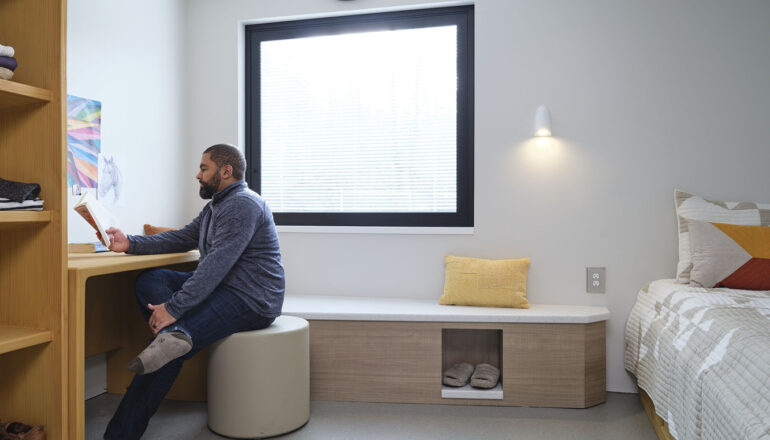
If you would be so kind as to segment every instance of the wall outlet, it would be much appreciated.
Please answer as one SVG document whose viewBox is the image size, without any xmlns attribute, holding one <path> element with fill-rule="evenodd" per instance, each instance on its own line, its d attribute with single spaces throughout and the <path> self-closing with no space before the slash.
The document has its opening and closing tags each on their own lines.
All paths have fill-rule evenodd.
<svg viewBox="0 0 770 440">
<path fill-rule="evenodd" d="M 586 267 L 586 293 L 605 293 L 606 275 L 606 267 Z"/>
</svg>

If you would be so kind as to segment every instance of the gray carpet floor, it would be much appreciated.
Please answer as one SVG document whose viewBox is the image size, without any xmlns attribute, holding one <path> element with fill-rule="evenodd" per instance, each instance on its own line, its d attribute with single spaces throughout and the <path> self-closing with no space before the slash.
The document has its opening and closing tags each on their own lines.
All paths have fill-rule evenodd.
<svg viewBox="0 0 770 440">
<path fill-rule="evenodd" d="M 291 440 L 400 439 L 547 439 L 570 440 L 589 439 L 658 440 L 636 394 L 608 393 L 607 403 L 587 409 L 561 409 L 433 405 L 362 403 L 312 401 L 310 422 L 298 430 L 276 438 Z M 225 438 L 210 431 L 207 427 L 207 412 L 205 403 L 165 401 L 151 421 L 142 440 L 197 440 Z M 86 439 L 99 439 L 122 396 L 113 394 L 104 394 L 86 401 Z"/>
</svg>

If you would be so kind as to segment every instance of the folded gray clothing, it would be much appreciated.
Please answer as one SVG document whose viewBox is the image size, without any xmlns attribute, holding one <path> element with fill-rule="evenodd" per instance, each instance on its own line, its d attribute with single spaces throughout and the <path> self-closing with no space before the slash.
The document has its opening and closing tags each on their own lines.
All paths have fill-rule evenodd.
<svg viewBox="0 0 770 440">
<path fill-rule="evenodd" d="M 26 183 L 7 180 L 0 178 L 0 197 L 9 199 L 14 202 L 22 202 L 25 200 L 35 200 L 41 192 L 41 188 L 39 184 L 35 183 Z"/>
<path fill-rule="evenodd" d="M 500 370 L 492 365 L 484 363 L 477 365 L 471 379 L 471 386 L 475 388 L 490 389 L 496 386 L 500 376 Z"/>
<path fill-rule="evenodd" d="M 0 45 L 0 56 L 14 57 L 15 51 L 13 47 L 9 46 L 5 46 L 1 44 Z"/>
<path fill-rule="evenodd" d="M 446 370 L 443 375 L 443 384 L 450 386 L 457 387 L 465 386 L 468 382 L 470 377 L 474 370 L 473 366 L 468 363 L 458 363 Z"/>
<path fill-rule="evenodd" d="M 4 56 L 0 56 L 0 67 L 3 67 L 13 71 L 18 67 L 18 63 L 16 59 L 12 57 Z"/>
<path fill-rule="evenodd" d="M 0 211 L 21 210 L 36 210 L 38 211 L 43 210 L 43 206 L 44 202 L 42 199 L 28 200 L 21 202 L 14 202 L 6 198 L 0 197 Z"/>
<path fill-rule="evenodd" d="M 6 80 L 10 80 L 13 76 L 14 72 L 9 69 L 1 67 L 0 68 L 0 79 Z"/>
</svg>

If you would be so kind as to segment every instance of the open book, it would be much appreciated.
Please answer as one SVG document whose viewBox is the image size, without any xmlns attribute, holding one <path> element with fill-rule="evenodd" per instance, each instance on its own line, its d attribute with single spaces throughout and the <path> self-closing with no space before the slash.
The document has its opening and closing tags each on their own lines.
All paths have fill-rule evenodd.
<svg viewBox="0 0 770 440">
<path fill-rule="evenodd" d="M 68 243 L 68 253 L 91 253 L 106 252 L 110 250 L 101 242 L 91 242 L 87 243 Z"/>
<path fill-rule="evenodd" d="M 94 229 L 100 233 L 102 242 L 109 248 L 109 237 L 105 231 L 111 227 L 119 227 L 119 223 L 115 217 L 98 202 L 90 192 L 86 192 L 77 203 L 73 209 L 85 219 Z"/>
</svg>

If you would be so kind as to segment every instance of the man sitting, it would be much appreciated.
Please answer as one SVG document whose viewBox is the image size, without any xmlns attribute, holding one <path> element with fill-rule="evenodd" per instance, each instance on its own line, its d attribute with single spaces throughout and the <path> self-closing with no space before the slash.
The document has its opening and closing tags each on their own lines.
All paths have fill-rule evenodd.
<svg viewBox="0 0 770 440">
<path fill-rule="evenodd" d="M 199 248 L 200 257 L 197 269 L 191 273 L 178 272 L 165 269 L 153 269 L 143 272 L 136 280 L 135 288 L 140 310 L 156 338 L 127 366 L 136 373 L 104 435 L 105 439 L 139 439 L 181 370 L 182 363 L 207 346 L 233 333 L 266 328 L 281 314 L 285 283 L 278 238 L 271 211 L 262 198 L 248 188 L 243 179 L 246 163 L 242 153 L 233 145 L 219 144 L 208 148 L 203 153 L 197 178 L 200 183 L 200 197 L 211 200 L 191 223 L 178 230 L 169 230 L 150 236 L 128 236 L 116 228 L 107 229 L 111 251 L 137 254 L 181 252 Z"/>
</svg>

